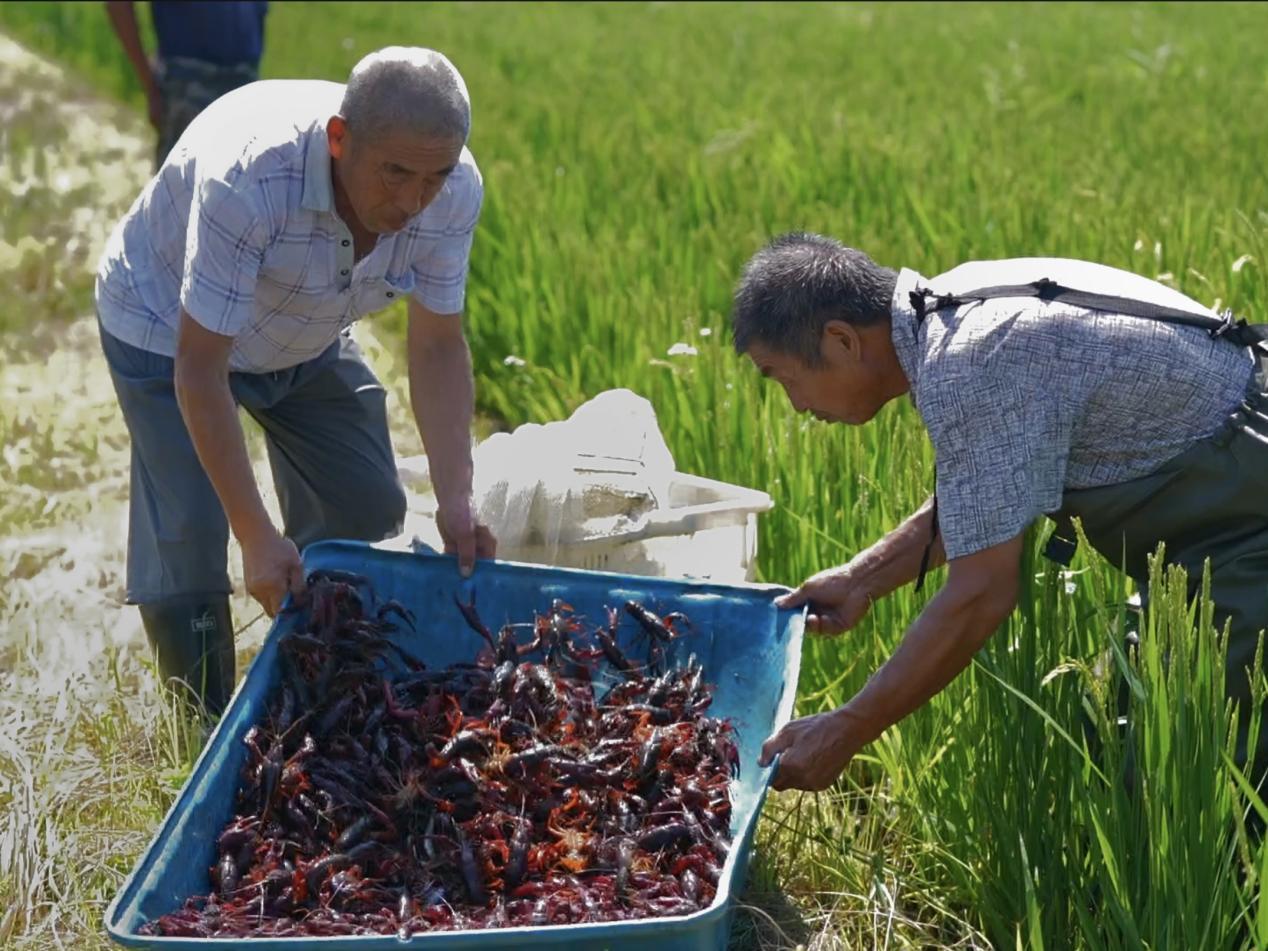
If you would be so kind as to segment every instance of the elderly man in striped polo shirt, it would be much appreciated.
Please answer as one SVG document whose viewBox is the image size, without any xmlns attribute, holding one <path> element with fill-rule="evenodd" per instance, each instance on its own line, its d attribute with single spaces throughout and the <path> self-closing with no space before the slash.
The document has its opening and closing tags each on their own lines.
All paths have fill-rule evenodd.
<svg viewBox="0 0 1268 951">
<path fill-rule="evenodd" d="M 836 710 L 792 721 L 764 745 L 763 761 L 781 755 L 776 787 L 815 790 L 830 786 L 859 749 L 933 696 L 957 676 L 1016 605 L 1024 529 L 1044 514 L 1058 522 L 1050 555 L 1068 561 L 1076 516 L 1096 550 L 1146 588 L 1149 556 L 1165 540 L 1167 561 L 1185 566 L 1195 588 L 1209 557 L 1217 624 L 1230 623 L 1226 688 L 1242 709 L 1237 759 L 1268 772 L 1268 730 L 1248 749 L 1249 668 L 1268 613 L 1268 328 L 1244 325 L 1152 280 L 1095 263 L 1041 258 L 972 262 L 931 279 L 878 265 L 865 254 L 819 235 L 793 234 L 776 239 L 750 260 L 736 290 L 733 324 L 736 349 L 783 386 L 794 408 L 828 421 L 862 425 L 893 399 L 909 394 L 930 436 L 936 457 L 936 493 L 914 515 L 846 564 L 821 571 L 780 601 L 782 607 L 809 606 L 808 629 L 827 635 L 854 627 L 876 601 L 946 561 L 948 581 L 909 628 L 892 656 L 853 698 Z"/>
<path fill-rule="evenodd" d="M 133 442 L 126 597 L 138 606 L 162 676 L 184 682 L 213 714 L 223 708 L 235 682 L 226 558 L 229 528 L 242 546 L 247 588 L 270 615 L 304 584 L 298 548 L 327 536 L 377 541 L 400 532 L 405 507 L 386 422 L 385 394 L 348 332 L 356 319 L 404 299 L 408 308 L 407 354 L 412 406 L 431 465 L 441 533 L 467 573 L 475 557 L 492 556 L 495 542 L 472 513 L 470 436 L 474 391 L 470 356 L 461 321 L 470 250 L 483 196 L 481 176 L 467 147 L 471 109 L 464 81 L 444 55 L 421 48 L 390 47 L 366 56 L 346 83 L 264 80 L 219 98 L 192 123 L 113 233 L 99 265 L 96 294 L 103 349 Z M 240 405 L 265 431 L 284 524 L 272 524 L 253 477 L 237 413 Z"/>
</svg>

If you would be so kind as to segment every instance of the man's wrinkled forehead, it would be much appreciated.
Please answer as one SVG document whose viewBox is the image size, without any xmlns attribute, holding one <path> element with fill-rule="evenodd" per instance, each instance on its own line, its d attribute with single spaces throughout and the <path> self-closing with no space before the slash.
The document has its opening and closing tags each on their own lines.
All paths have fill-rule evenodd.
<svg viewBox="0 0 1268 951">
<path fill-rule="evenodd" d="M 377 160 L 395 165 L 407 171 L 428 174 L 446 174 L 456 168 L 460 160 L 464 144 L 459 140 L 401 133 L 382 136 L 367 146 Z"/>
</svg>

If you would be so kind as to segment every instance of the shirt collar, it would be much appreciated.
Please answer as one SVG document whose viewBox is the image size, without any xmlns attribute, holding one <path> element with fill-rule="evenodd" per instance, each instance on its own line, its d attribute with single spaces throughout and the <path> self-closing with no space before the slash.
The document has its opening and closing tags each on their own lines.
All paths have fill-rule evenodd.
<svg viewBox="0 0 1268 951">
<path fill-rule="evenodd" d="M 301 208 L 318 212 L 331 213 L 334 207 L 331 174 L 331 159 L 324 120 L 317 120 L 307 133 L 304 157 L 303 190 L 301 202 Z"/>
<path fill-rule="evenodd" d="M 928 286 L 928 280 L 914 270 L 903 268 L 898 275 L 891 304 L 891 338 L 901 367 L 913 392 L 916 384 L 919 368 L 923 360 L 923 349 L 921 341 L 921 327 L 910 299 L 910 293 L 919 286 Z"/>
</svg>

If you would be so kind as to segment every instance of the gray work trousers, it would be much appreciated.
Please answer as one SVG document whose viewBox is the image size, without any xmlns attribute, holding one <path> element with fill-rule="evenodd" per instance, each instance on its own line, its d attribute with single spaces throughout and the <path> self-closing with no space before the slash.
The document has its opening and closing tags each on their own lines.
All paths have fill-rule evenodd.
<svg viewBox="0 0 1268 951">
<path fill-rule="evenodd" d="M 385 412 L 385 390 L 364 361 L 356 344 L 346 332 L 320 356 L 278 372 L 229 374 L 229 386 L 236 402 L 263 427 L 286 534 L 300 548 L 315 541 L 334 537 L 377 542 L 402 531 L 406 502 L 394 461 Z M 223 508 L 195 452 L 175 397 L 172 359 L 130 345 L 101 330 L 103 350 L 132 441 L 130 511 L 127 562 L 127 601 L 145 605 L 178 596 L 228 594 L 231 590 L 227 569 L 228 524 Z"/>
</svg>

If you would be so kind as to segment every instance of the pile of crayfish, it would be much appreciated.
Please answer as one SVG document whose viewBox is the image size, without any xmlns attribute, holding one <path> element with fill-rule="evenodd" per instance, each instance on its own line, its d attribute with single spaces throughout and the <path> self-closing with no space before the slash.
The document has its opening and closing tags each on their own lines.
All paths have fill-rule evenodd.
<svg viewBox="0 0 1268 951">
<path fill-rule="evenodd" d="M 668 665 L 669 644 L 693 631 L 683 615 L 660 616 L 635 600 L 607 610 L 606 623 L 591 627 L 560 599 L 530 622 L 489 630 L 471 602 L 456 601 L 463 620 L 483 641 L 472 662 L 431 669 L 390 635 L 415 618 L 395 601 L 379 605 L 365 577 L 322 570 L 311 574 L 295 627 L 278 642 L 280 678 L 266 717 L 243 738 L 248 751 L 233 819 L 220 833 L 210 895 L 189 898 L 182 909 L 145 924 L 142 934 L 220 938 L 394 934 L 402 938 L 424 931 L 598 922 L 688 914 L 711 904 L 730 844 L 730 784 L 739 767 L 734 731 L 727 721 L 706 716 L 712 694 L 695 659 Z M 627 619 L 647 648 L 641 664 L 618 648 L 617 629 Z"/>
</svg>

